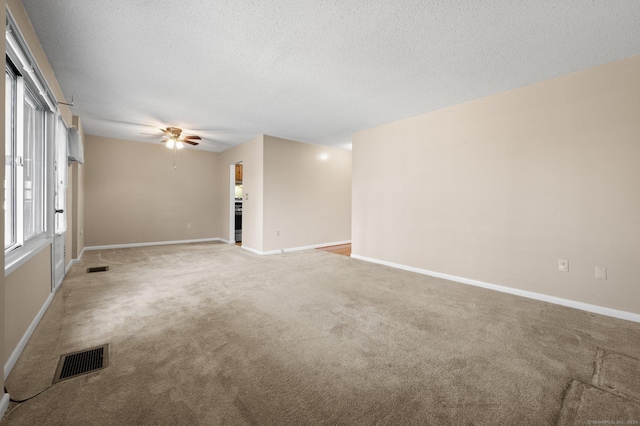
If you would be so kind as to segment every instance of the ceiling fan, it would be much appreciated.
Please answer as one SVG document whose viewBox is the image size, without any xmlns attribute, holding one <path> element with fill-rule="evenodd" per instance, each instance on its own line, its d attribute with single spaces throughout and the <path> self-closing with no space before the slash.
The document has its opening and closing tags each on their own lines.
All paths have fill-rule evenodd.
<svg viewBox="0 0 640 426">
<path fill-rule="evenodd" d="M 161 128 L 160 130 L 164 133 L 167 138 L 160 142 L 167 143 L 167 148 L 172 149 L 180 149 L 184 148 L 184 144 L 187 144 L 195 146 L 199 144 L 199 142 L 194 142 L 197 140 L 201 140 L 202 138 L 196 135 L 182 135 L 182 129 L 177 127 L 168 127 L 165 129 Z"/>
</svg>

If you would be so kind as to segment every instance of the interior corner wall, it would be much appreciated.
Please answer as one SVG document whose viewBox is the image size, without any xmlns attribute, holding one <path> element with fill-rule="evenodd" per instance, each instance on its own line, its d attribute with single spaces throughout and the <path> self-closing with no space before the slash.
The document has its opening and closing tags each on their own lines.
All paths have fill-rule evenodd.
<svg viewBox="0 0 640 426">
<path fill-rule="evenodd" d="M 264 142 L 264 252 L 270 251 L 349 241 L 351 237 L 351 152 L 344 150 L 294 141 L 265 135 Z"/>
<path fill-rule="evenodd" d="M 74 241 L 74 258 L 79 260 L 85 247 L 84 227 L 85 219 L 85 200 L 84 165 L 78 164 L 77 170 L 77 175 L 74 180 L 77 184 L 77 192 L 75 195 L 74 200 L 77 204 L 77 208 L 75 210 L 77 215 L 77 219 L 75 222 L 75 227 L 74 232 L 76 233 L 76 237 Z"/>
<path fill-rule="evenodd" d="M 360 132 L 353 136 L 353 246 L 354 255 L 640 314 L 638 277 L 640 273 L 640 142 L 640 55 L 628 59 Z M 607 267 L 607 280 L 595 280 L 595 266 Z M 559 272 L 558 259 L 569 260 L 569 272 Z"/>
<path fill-rule="evenodd" d="M 74 167 L 74 162 L 67 163 L 67 184 L 65 206 L 66 225 L 67 227 L 65 234 L 65 258 L 64 265 L 68 268 L 74 258 L 73 252 L 74 238 L 73 229 L 75 225 L 76 217 L 76 213 L 73 207 L 77 203 L 74 198 L 76 190 L 74 189 L 77 185 L 74 178 L 74 170 L 77 166 Z"/>
<path fill-rule="evenodd" d="M 97 246 L 209 239 L 220 237 L 218 195 L 218 153 L 185 148 L 176 152 L 175 170 L 173 164 L 173 152 L 163 145 L 129 141 L 87 135 L 85 142 L 85 182 L 84 193 L 85 215 L 85 242 L 87 246 Z"/>
<path fill-rule="evenodd" d="M 220 154 L 218 180 L 220 207 L 219 212 L 221 231 L 221 238 L 228 240 L 231 234 L 230 223 L 232 193 L 231 166 L 242 161 L 243 167 L 243 195 L 244 193 L 242 220 L 242 246 L 258 251 L 263 251 L 263 160 L 264 136 L 260 135 L 244 143 L 224 151 Z"/>
</svg>

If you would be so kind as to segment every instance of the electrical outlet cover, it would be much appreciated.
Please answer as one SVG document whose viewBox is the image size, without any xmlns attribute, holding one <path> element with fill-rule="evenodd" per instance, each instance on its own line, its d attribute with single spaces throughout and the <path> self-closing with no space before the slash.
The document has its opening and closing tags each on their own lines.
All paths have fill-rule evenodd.
<svg viewBox="0 0 640 426">
<path fill-rule="evenodd" d="M 558 267 L 559 271 L 564 272 L 568 272 L 569 270 L 569 264 L 568 260 L 566 260 L 560 259 L 558 262 Z"/>
</svg>

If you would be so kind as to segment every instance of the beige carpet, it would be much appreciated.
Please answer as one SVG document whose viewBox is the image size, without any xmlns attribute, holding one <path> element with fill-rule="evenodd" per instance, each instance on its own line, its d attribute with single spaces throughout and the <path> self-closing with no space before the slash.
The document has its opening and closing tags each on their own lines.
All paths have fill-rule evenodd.
<svg viewBox="0 0 640 426">
<path fill-rule="evenodd" d="M 603 420 L 640 421 L 640 390 L 637 378 L 640 353 L 640 325 L 558 306 L 388 268 L 317 250 L 260 257 L 231 244 L 197 244 L 87 252 L 80 265 L 74 266 L 5 384 L 13 399 L 23 399 L 51 385 L 59 355 L 110 342 L 110 366 L 104 370 L 61 382 L 20 406 L 3 420 L 3 424 L 53 424 L 60 425 L 115 424 L 260 424 L 299 425 L 316 424 L 551 425 Z M 84 274 L 88 266 L 109 265 L 110 272 Z"/>
</svg>

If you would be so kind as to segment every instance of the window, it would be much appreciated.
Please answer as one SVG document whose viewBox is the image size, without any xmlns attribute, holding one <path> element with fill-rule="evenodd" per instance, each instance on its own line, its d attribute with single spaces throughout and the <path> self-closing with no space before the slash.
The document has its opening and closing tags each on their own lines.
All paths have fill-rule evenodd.
<svg viewBox="0 0 640 426">
<path fill-rule="evenodd" d="M 28 90 L 25 94 L 24 111 L 24 156 L 23 173 L 24 183 L 23 187 L 24 193 L 23 201 L 24 235 L 25 240 L 45 233 L 45 222 L 44 209 L 45 201 L 44 197 L 45 179 L 45 136 L 46 116 L 44 110 Z"/>
<path fill-rule="evenodd" d="M 8 58 L 5 74 L 5 180 L 5 252 L 24 246 L 26 242 L 45 234 L 45 159 L 46 115 L 42 100 L 34 95 L 34 90 L 17 71 L 12 62 Z"/>
<path fill-rule="evenodd" d="M 51 236 L 56 229 L 65 231 L 64 217 L 54 219 L 54 207 L 61 209 L 55 196 L 58 191 L 57 183 L 66 189 L 66 160 L 57 160 L 65 166 L 58 168 L 60 175 L 54 170 L 56 146 L 63 144 L 66 153 L 66 127 L 64 138 L 60 136 L 63 130 L 57 133 L 59 112 L 57 102 L 16 26 L 11 13 L 7 10 L 6 20 L 5 113 L 5 198 L 4 206 L 5 220 L 5 275 L 9 274 L 51 242 Z"/>
<path fill-rule="evenodd" d="M 16 107 L 14 104 L 16 99 L 17 83 L 17 75 L 11 67 L 7 66 L 5 76 L 5 182 L 4 206 L 5 220 L 5 249 L 12 247 L 17 242 L 15 208 L 16 210 L 16 173 L 15 160 L 16 156 L 15 149 Z"/>
</svg>

